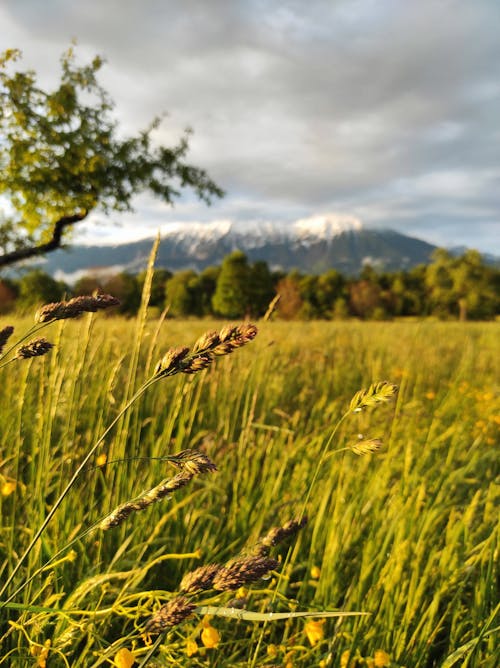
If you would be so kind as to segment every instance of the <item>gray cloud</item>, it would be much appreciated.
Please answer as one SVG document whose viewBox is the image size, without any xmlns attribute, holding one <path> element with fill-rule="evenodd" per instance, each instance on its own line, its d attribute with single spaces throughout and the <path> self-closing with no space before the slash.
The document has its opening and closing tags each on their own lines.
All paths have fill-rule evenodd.
<svg viewBox="0 0 500 668">
<path fill-rule="evenodd" d="M 270 219 L 291 220 L 324 211 L 339 211 L 359 216 L 368 225 L 392 227 L 442 243 L 466 243 L 492 251 L 500 220 L 500 129 L 500 78 L 497 71 L 500 58 L 500 4 L 494 0 L 419 0 L 418 4 L 393 0 L 322 0 L 270 3 L 263 0 L 235 0 L 164 2 L 160 0 L 89 2 L 3 0 L 0 19 L 6 28 L 1 46 L 21 46 L 26 62 L 50 78 L 59 55 L 76 36 L 81 58 L 100 52 L 109 59 L 101 79 L 117 103 L 116 113 L 127 130 L 134 131 L 164 109 L 170 114 L 158 134 L 159 141 L 174 142 L 187 124 L 196 130 L 191 143 L 191 159 L 205 168 L 228 192 L 228 197 L 208 210 L 188 195 L 171 211 L 141 197 L 135 219 L 123 217 L 125 227 L 139 220 L 152 225 L 171 220 L 234 217 L 241 220 Z"/>
</svg>

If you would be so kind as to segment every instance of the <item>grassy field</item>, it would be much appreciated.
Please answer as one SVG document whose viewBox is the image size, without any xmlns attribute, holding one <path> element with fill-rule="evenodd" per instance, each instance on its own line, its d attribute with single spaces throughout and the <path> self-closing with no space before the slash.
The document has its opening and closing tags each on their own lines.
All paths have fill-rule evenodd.
<svg viewBox="0 0 500 668">
<path fill-rule="evenodd" d="M 0 612 L 0 665 L 17 666 L 295 666 L 462 666 L 492 668 L 498 667 L 498 535 L 499 325 L 425 322 L 361 323 L 353 322 L 263 323 L 255 340 L 197 373 L 161 378 L 138 399 L 105 437 L 0 598 L 9 603 Z M 0 369 L 0 583 L 5 582 L 74 471 L 170 346 L 191 346 L 204 331 L 221 328 L 225 323 L 117 319 L 99 315 L 52 323 L 43 333 L 56 347 L 44 357 L 16 361 Z M 306 512 L 308 524 L 270 550 L 279 563 L 269 575 L 235 591 L 204 590 L 187 598 L 198 607 L 195 613 L 158 636 L 145 634 L 149 618 L 180 591 L 182 576 L 198 567 L 251 555 L 261 536 Z M 105 531 L 96 525 L 116 507 L 179 472 L 163 458 L 188 448 L 203 451 L 219 470 L 199 475 L 167 498 L 134 513 L 119 526 Z M 383 379 L 400 386 L 395 399 L 355 413 L 348 408 L 357 391 Z M 205 614 L 204 606 L 226 607 L 237 616 L 239 607 L 262 615 L 262 621 Z M 352 449 L 361 437 L 383 441 L 377 452 L 358 455 Z M 266 613 L 316 612 L 318 616 L 266 621 Z M 367 616 L 322 618 L 322 611 L 370 612 Z M 2 318 L 0 328 L 12 323 L 20 335 L 30 323 Z"/>
</svg>

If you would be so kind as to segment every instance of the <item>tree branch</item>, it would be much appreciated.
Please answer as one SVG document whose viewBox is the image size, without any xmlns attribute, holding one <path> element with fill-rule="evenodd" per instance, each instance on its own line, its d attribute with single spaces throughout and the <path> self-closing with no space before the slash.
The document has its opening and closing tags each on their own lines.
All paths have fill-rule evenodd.
<svg viewBox="0 0 500 668">
<path fill-rule="evenodd" d="M 7 266 L 28 258 L 43 255 L 48 252 L 55 250 L 61 246 L 62 237 L 64 229 L 82 220 L 88 215 L 88 210 L 81 213 L 62 217 L 54 224 L 54 227 L 51 239 L 47 242 L 38 245 L 21 248 L 5 254 L 0 255 L 0 267 Z"/>
</svg>

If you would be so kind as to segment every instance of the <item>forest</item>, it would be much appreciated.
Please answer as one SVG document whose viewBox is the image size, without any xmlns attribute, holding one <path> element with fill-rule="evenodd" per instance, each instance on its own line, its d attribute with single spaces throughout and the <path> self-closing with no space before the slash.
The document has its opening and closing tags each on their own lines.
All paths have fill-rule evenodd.
<svg viewBox="0 0 500 668">
<path fill-rule="evenodd" d="M 288 272 L 272 270 L 263 260 L 251 263 L 243 252 L 235 251 L 227 255 L 220 266 L 209 267 L 200 272 L 189 269 L 173 273 L 164 268 L 155 270 L 151 300 L 152 313 L 161 313 L 166 307 L 169 317 L 261 318 L 267 315 L 286 320 L 339 320 L 353 318 L 364 320 L 385 320 L 403 317 L 432 317 L 442 320 L 493 320 L 500 314 L 500 269 L 486 264 L 479 252 L 470 250 L 457 257 L 442 249 L 437 249 L 430 265 L 420 265 L 409 270 L 390 273 L 379 272 L 367 264 L 359 276 L 348 277 L 333 269 L 319 275 L 304 274 L 294 270 Z M 139 309 L 145 274 L 118 273 L 104 278 L 97 274 L 84 275 L 72 286 L 56 280 L 41 270 L 26 271 L 19 279 L 0 278 L 0 313 L 16 312 L 23 313 L 42 303 L 54 302 L 71 295 L 89 294 L 95 291 L 111 293 L 120 299 L 121 305 L 116 310 L 125 315 L 134 316 Z"/>
</svg>

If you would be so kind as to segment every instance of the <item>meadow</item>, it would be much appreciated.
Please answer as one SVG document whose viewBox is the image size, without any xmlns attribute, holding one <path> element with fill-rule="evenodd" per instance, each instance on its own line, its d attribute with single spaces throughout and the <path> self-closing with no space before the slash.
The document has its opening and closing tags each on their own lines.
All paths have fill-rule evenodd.
<svg viewBox="0 0 500 668">
<path fill-rule="evenodd" d="M 0 666 L 285 666 L 498 667 L 498 539 L 499 327 L 498 323 L 381 322 L 259 322 L 256 339 L 195 373 L 167 376 L 148 388 L 107 434 L 0 598 L 6 605 L 0 610 Z M 5 582 L 74 471 L 170 347 L 191 346 L 205 331 L 219 330 L 227 323 L 148 319 L 144 310 L 134 321 L 97 313 L 52 323 L 42 333 L 55 347 L 42 357 L 16 360 L 0 369 L 0 584 Z M 155 636 L 149 619 L 178 594 L 185 574 L 200 567 L 248 557 L 269 530 L 305 516 L 308 522 L 273 543 L 269 553 L 278 564 L 238 589 L 200 589 L 187 597 L 197 610 Z M 98 525 L 113 509 L 177 474 L 179 467 L 164 458 L 188 449 L 203 453 L 218 469 L 194 476 L 189 483 L 106 530 Z M 391 400 L 348 411 L 356 392 L 382 380 L 400 388 Z M 3 317 L 0 326 L 15 325 L 13 339 L 32 325 L 27 319 Z M 325 617 L 323 611 L 364 612 L 363 616 Z M 313 612 L 315 617 L 294 617 L 296 612 Z M 217 607 L 230 616 L 213 614 Z"/>
</svg>

